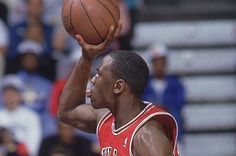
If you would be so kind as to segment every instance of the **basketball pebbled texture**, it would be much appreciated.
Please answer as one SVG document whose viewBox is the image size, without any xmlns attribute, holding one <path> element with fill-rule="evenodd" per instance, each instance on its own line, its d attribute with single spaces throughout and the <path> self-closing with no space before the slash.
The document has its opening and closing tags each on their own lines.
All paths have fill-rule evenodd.
<svg viewBox="0 0 236 156">
<path fill-rule="evenodd" d="M 106 37 L 109 31 L 110 26 L 113 25 L 116 27 L 118 23 L 120 17 L 119 6 L 117 0 L 64 0 L 64 3 L 62 8 L 61 15 L 63 25 L 68 33 L 74 38 L 76 34 L 80 34 L 87 43 L 93 44 L 97 44 L 103 42 Z"/>
</svg>

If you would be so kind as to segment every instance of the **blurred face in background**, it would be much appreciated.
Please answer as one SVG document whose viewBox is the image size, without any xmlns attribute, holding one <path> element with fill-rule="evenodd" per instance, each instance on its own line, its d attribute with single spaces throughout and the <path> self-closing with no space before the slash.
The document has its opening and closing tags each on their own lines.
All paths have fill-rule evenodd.
<svg viewBox="0 0 236 156">
<path fill-rule="evenodd" d="M 5 105 L 5 107 L 9 110 L 13 110 L 17 108 L 21 103 L 21 96 L 20 92 L 16 89 L 12 87 L 7 87 L 3 89 L 3 98 Z"/>
<path fill-rule="evenodd" d="M 21 60 L 21 64 L 22 68 L 29 72 L 33 72 L 37 70 L 38 66 L 38 56 L 35 54 L 29 53 L 25 53 L 27 54 L 22 54 Z"/>
<path fill-rule="evenodd" d="M 41 19 L 42 14 L 43 10 L 43 0 L 27 0 L 27 3 L 28 15 L 31 19 L 35 19 L 37 20 Z"/>
<path fill-rule="evenodd" d="M 13 140 L 12 135 L 8 129 L 0 127 L 0 146 L 2 142 L 3 144 L 7 145 L 14 143 L 13 142 Z"/>
<path fill-rule="evenodd" d="M 166 58 L 164 57 L 158 57 L 160 58 L 156 58 L 152 60 L 152 64 L 154 72 L 154 73 L 156 77 L 161 79 L 165 77 L 166 71 Z"/>
</svg>

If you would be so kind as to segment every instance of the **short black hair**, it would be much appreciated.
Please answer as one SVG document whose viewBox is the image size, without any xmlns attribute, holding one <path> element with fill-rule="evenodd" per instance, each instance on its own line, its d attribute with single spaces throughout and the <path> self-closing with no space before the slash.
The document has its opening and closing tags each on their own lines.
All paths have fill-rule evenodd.
<svg viewBox="0 0 236 156">
<path fill-rule="evenodd" d="M 109 53 L 109 55 L 114 61 L 112 65 L 112 74 L 113 74 L 118 78 L 120 78 L 124 80 L 129 86 L 134 95 L 140 98 L 143 94 L 145 88 L 147 84 L 149 76 L 149 69 L 146 63 L 143 58 L 136 53 L 134 52 L 122 50 L 116 50 Z"/>
</svg>

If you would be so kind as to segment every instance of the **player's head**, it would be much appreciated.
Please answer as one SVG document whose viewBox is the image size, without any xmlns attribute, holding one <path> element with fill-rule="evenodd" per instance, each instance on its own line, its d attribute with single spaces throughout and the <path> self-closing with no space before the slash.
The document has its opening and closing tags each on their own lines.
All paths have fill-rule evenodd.
<svg viewBox="0 0 236 156">
<path fill-rule="evenodd" d="M 22 98 L 21 97 L 21 92 L 23 91 L 24 87 L 22 79 L 17 76 L 18 75 L 11 74 L 9 75 L 4 76 L 1 82 L 1 91 L 5 108 L 7 108 L 9 110 L 13 110 L 17 108 L 21 103 Z"/>
<path fill-rule="evenodd" d="M 142 95 L 146 86 L 148 80 L 149 74 L 149 70 L 147 65 L 143 58 L 137 54 L 133 52 L 121 50 L 117 50 L 110 53 L 109 56 L 114 60 L 111 67 L 112 69 L 112 74 L 118 79 L 123 79 L 128 85 L 130 89 L 135 96 L 140 98 Z"/>
<path fill-rule="evenodd" d="M 96 75 L 93 77 L 92 81 L 93 85 L 91 87 L 91 95 L 89 95 L 92 103 L 95 108 L 99 108 L 103 107 L 112 108 L 115 101 L 122 96 L 127 98 L 130 95 L 136 98 L 140 98 L 142 95 L 148 80 L 149 74 L 149 70 L 147 65 L 143 59 L 137 54 L 133 52 L 119 50 L 112 52 L 108 55 L 104 57 Z"/>
<path fill-rule="evenodd" d="M 21 68 L 22 68 L 28 72 L 35 72 L 37 69 L 39 65 L 39 60 L 40 56 L 43 52 L 43 48 L 41 44 L 35 41 L 31 40 L 25 40 L 20 43 L 18 47 L 18 51 L 20 58 L 20 62 Z"/>
</svg>

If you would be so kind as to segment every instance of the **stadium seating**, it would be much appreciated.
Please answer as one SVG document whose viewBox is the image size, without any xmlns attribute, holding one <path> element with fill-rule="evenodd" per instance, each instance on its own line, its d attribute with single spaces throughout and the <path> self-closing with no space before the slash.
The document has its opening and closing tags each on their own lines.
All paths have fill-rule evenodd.
<svg viewBox="0 0 236 156">
<path fill-rule="evenodd" d="M 182 112 L 184 117 L 186 133 L 185 140 L 184 156 L 232 156 L 236 155 L 236 66 L 236 5 L 235 1 L 229 0 L 180 0 L 182 1 L 175 0 L 174 2 L 159 0 L 146 0 L 146 5 L 139 16 L 140 22 L 136 23 L 135 36 L 132 43 L 137 50 L 140 51 L 144 58 L 148 60 L 148 56 L 144 53 L 149 46 L 156 43 L 162 43 L 167 45 L 170 49 L 168 65 L 168 71 L 181 76 L 187 93 L 187 103 Z"/>
</svg>

